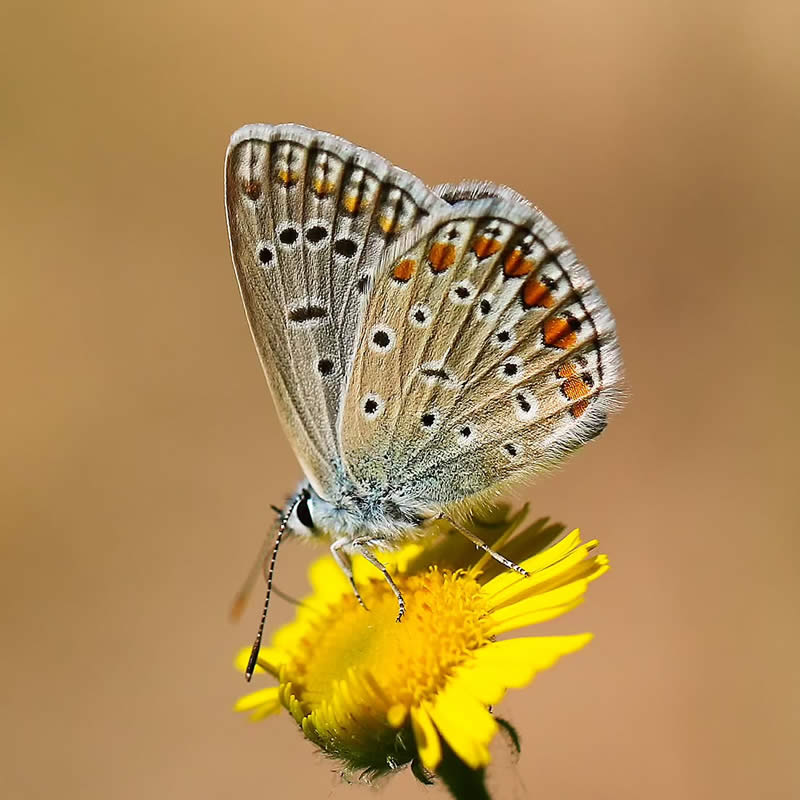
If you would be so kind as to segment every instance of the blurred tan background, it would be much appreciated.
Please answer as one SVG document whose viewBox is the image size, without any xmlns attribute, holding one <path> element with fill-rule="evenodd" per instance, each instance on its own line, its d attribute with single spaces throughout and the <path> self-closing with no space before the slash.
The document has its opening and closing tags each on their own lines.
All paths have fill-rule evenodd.
<svg viewBox="0 0 800 800">
<path fill-rule="evenodd" d="M 4 290 L 0 295 L 3 376 L 0 785 L 7 798 L 370 797 L 369 789 L 343 785 L 332 763 L 312 753 L 287 715 L 255 726 L 230 710 L 246 684 L 232 669 L 232 655 L 255 631 L 257 603 L 237 627 L 227 622 L 227 608 L 272 515 L 301 475 L 280 429 L 250 340 L 230 263 L 223 210 L 222 163 L 229 133 L 245 122 L 295 121 L 339 133 L 434 182 L 473 176 L 508 183 L 529 196 L 559 223 L 594 273 L 619 322 L 632 399 L 605 434 L 560 471 L 523 493 L 536 509 L 601 538 L 615 569 L 592 589 L 587 604 L 548 630 L 595 631 L 595 643 L 500 706 L 523 734 L 523 757 L 509 785 L 521 796 L 548 798 L 788 798 L 800 796 L 797 760 L 800 708 L 798 673 L 797 391 L 798 257 L 799 14 L 796 2 L 585 2 L 337 3 L 9 2 L 0 11 L 0 250 Z M 313 549 L 293 544 L 282 553 L 278 585 L 301 595 Z M 441 797 L 405 774 L 382 788 L 385 797 Z M 289 618 L 290 606 L 277 600 L 269 628 Z"/>
</svg>

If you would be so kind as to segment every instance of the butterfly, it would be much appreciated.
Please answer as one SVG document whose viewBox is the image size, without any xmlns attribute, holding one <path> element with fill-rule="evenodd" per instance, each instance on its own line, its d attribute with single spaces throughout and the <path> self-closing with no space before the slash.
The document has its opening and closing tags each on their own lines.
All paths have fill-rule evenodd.
<svg viewBox="0 0 800 800">
<path fill-rule="evenodd" d="M 474 180 L 428 188 L 420 179 L 346 140 L 296 124 L 244 126 L 233 134 L 226 156 L 225 173 L 227 218 L 232 256 L 252 335 L 285 431 L 307 478 L 282 512 L 266 575 L 267 597 L 247 673 L 249 679 L 257 660 L 279 544 L 284 533 L 331 536 L 331 553 L 357 592 L 349 559 L 359 553 L 380 570 L 397 596 L 400 620 L 405 602 L 387 569 L 372 552 L 425 533 L 431 521 L 443 518 L 507 566 L 525 572 L 487 547 L 452 519 L 548 468 L 601 432 L 620 395 L 621 361 L 613 316 L 564 236 L 544 214 L 511 188 Z"/>
</svg>

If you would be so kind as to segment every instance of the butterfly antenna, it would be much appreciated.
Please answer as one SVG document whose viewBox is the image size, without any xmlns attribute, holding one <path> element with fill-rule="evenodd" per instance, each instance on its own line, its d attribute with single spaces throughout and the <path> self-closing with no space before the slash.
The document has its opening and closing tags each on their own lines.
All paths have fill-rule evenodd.
<svg viewBox="0 0 800 800">
<path fill-rule="evenodd" d="M 305 489 L 296 495 L 282 519 L 277 533 L 266 576 L 267 587 L 263 609 L 257 633 L 245 673 L 246 681 L 250 681 L 255 669 L 260 651 L 268 608 L 272 590 L 272 583 L 278 550 L 292 513 L 302 498 L 309 495 Z"/>
<path fill-rule="evenodd" d="M 271 525 L 254 561 L 249 571 L 232 602 L 229 614 L 231 620 L 235 622 L 240 619 L 246 607 L 254 586 L 264 566 L 270 551 L 270 545 L 273 540 L 276 525 Z M 272 504 L 271 509 L 277 513 L 279 523 L 285 511 Z"/>
</svg>

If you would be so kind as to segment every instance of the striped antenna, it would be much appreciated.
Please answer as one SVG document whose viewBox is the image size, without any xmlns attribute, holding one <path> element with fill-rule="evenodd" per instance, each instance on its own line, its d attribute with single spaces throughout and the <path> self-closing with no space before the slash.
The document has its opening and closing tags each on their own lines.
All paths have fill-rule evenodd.
<svg viewBox="0 0 800 800">
<path fill-rule="evenodd" d="M 250 681 L 255 669 L 260 651 L 268 608 L 272 590 L 272 581 L 279 547 L 290 518 L 298 503 L 305 497 L 306 499 L 311 495 L 304 489 L 295 496 L 287 511 L 281 520 L 272 552 L 266 577 L 267 585 L 265 600 L 261 619 L 245 673 L 246 681 Z"/>
</svg>

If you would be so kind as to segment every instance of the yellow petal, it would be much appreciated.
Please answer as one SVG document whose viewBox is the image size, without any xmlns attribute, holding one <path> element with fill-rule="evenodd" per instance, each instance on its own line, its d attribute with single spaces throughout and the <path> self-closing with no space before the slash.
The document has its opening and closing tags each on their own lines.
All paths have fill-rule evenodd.
<svg viewBox="0 0 800 800">
<path fill-rule="evenodd" d="M 523 577 L 509 584 L 499 591 L 494 592 L 491 598 L 491 608 L 498 608 L 534 594 L 549 591 L 578 580 L 593 580 L 608 569 L 608 559 L 603 554 L 594 558 L 589 558 L 589 546 L 582 545 L 572 551 L 556 563 L 531 574 L 527 579 Z"/>
<path fill-rule="evenodd" d="M 411 712 L 411 723 L 421 761 L 427 770 L 434 771 L 441 761 L 441 745 L 438 733 L 432 722 L 428 712 L 424 707 L 412 707 Z"/>
<path fill-rule="evenodd" d="M 491 543 L 492 549 L 496 552 L 500 552 L 504 546 L 511 538 L 520 524 L 527 515 L 529 506 L 525 504 L 511 519 L 506 521 L 506 529 Z M 492 557 L 489 553 L 484 553 L 473 566 L 469 570 L 472 575 L 479 575 Z"/>
<path fill-rule="evenodd" d="M 281 706 L 279 698 L 280 687 L 270 687 L 248 694 L 238 699 L 234 707 L 235 711 L 255 711 L 252 718 L 262 718 L 280 710 Z"/>
<path fill-rule="evenodd" d="M 371 564 L 360 555 L 352 558 L 352 564 L 354 579 L 358 586 L 362 586 L 366 584 L 370 581 L 382 577 L 380 573 L 375 566 Z M 380 560 L 384 563 L 384 559 L 379 556 Z"/>
<path fill-rule="evenodd" d="M 567 636 L 527 637 L 495 642 L 477 651 L 474 660 L 455 675 L 453 680 L 458 681 L 461 687 L 485 705 L 493 705 L 502 698 L 507 688 L 520 688 L 526 685 L 540 672 L 551 667 L 563 656 L 583 648 L 592 638 L 591 633 Z"/>
<path fill-rule="evenodd" d="M 572 610 L 580 605 L 584 600 L 582 596 L 571 602 L 550 608 L 543 608 L 534 610 L 505 619 L 492 625 L 487 632 L 489 636 L 494 636 L 554 619 Z"/>
<path fill-rule="evenodd" d="M 465 666 L 455 672 L 451 678 L 451 683 L 459 689 L 466 692 L 486 706 L 494 705 L 500 701 L 504 696 L 508 687 L 502 672 L 483 668 L 482 664 L 476 662 Z"/>
<path fill-rule="evenodd" d="M 497 730 L 497 724 L 483 704 L 461 688 L 456 681 L 446 687 L 437 697 L 431 709 L 431 716 L 438 730 L 459 758 L 472 768 L 476 769 L 488 764 L 490 760 L 488 745 Z"/>
<path fill-rule="evenodd" d="M 395 704 L 388 709 L 387 716 L 387 720 L 390 725 L 395 728 L 398 728 L 403 725 L 408 714 L 409 708 L 403 704 Z"/>
<path fill-rule="evenodd" d="M 588 586 L 584 579 L 541 594 L 535 594 L 510 605 L 494 610 L 491 614 L 492 625 L 490 629 L 490 634 L 496 634 L 504 630 L 508 630 L 552 619 L 575 607 L 581 602 Z"/>
<path fill-rule="evenodd" d="M 342 571 L 331 557 L 326 556 L 314 562 L 309 569 L 309 578 L 314 594 L 314 600 L 326 603 L 337 599 L 346 592 L 351 591 L 348 580 Z"/>
<path fill-rule="evenodd" d="M 593 638 L 591 633 L 561 636 L 527 637 L 496 642 L 481 651 L 479 655 L 483 668 L 497 671 L 502 670 L 507 687 L 519 688 L 530 682 L 536 673 L 553 666 L 562 656 L 576 652 L 586 646 Z"/>
<path fill-rule="evenodd" d="M 581 545 L 580 532 L 576 529 L 545 551 L 523 561 L 520 566 L 532 575 L 559 562 L 573 550 Z M 509 570 L 495 577 L 484 585 L 484 592 L 489 596 L 493 596 L 517 582 L 531 580 L 521 576 L 517 573 Z"/>
<path fill-rule="evenodd" d="M 421 553 L 424 551 L 424 545 L 417 543 L 410 543 L 393 554 L 393 560 L 396 566 L 398 574 L 404 574 L 408 571 L 410 563 Z"/>
</svg>

